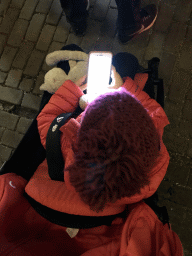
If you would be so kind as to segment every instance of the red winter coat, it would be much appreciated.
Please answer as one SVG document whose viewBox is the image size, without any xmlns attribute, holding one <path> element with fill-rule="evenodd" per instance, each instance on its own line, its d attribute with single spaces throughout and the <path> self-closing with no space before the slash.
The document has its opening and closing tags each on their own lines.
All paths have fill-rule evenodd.
<svg viewBox="0 0 192 256">
<path fill-rule="evenodd" d="M 141 193 L 128 198 L 124 198 L 118 201 L 110 207 L 110 211 L 108 213 L 108 208 L 101 213 L 97 216 L 105 215 L 110 215 L 120 213 L 125 209 L 125 205 L 138 202 L 143 199 L 149 197 L 155 193 L 166 173 L 170 158 L 167 150 L 162 140 L 163 131 L 165 126 L 169 124 L 168 119 L 163 109 L 155 100 L 150 98 L 147 93 L 143 92 L 131 78 L 127 77 L 124 82 L 123 87 L 136 96 L 151 117 L 160 135 L 161 143 L 160 155 L 151 172 L 151 177 L 150 184 L 141 189 Z M 61 184 L 61 187 L 56 188 L 56 184 L 46 178 L 46 183 L 41 181 L 46 173 L 41 170 L 47 170 L 47 164 L 46 159 L 39 167 L 36 172 L 35 177 L 32 178 L 26 189 L 27 193 L 39 202 L 43 202 L 43 204 L 54 209 L 62 212 L 65 207 L 65 213 L 89 216 L 96 216 L 98 215 L 89 209 L 89 206 L 85 206 L 78 198 L 78 195 L 75 190 L 71 185 L 69 181 L 69 174 L 66 170 L 64 175 L 65 185 Z M 59 114 L 67 112 L 73 112 L 78 105 L 79 99 L 83 94 L 81 90 L 71 81 L 68 80 L 62 85 L 52 97 L 49 102 L 40 113 L 37 119 L 38 123 L 38 127 L 42 144 L 45 148 L 46 140 L 46 136 L 51 123 Z M 63 154 L 63 158 L 65 159 L 65 166 L 68 166 L 73 160 L 73 152 L 71 146 L 72 142 L 76 137 L 77 132 L 80 126 L 80 116 L 76 119 L 71 119 L 65 125 L 60 128 L 61 134 L 61 146 Z M 77 197 L 76 204 L 78 203 L 80 207 L 73 208 L 71 200 L 66 201 L 64 198 L 66 193 L 71 195 L 71 198 Z M 57 190 L 60 190 L 63 197 L 63 204 L 56 199 L 55 195 Z M 54 201 L 49 199 L 54 196 Z M 79 208 L 77 213 L 75 208 Z M 39 192 L 40 186 L 42 193 Z M 37 177 L 40 176 L 41 180 Z M 33 178 L 35 179 L 34 183 Z"/>
<path fill-rule="evenodd" d="M 37 201 L 48 207 L 60 211 L 65 207 L 67 214 L 74 210 L 70 202 L 63 202 L 62 197 L 64 192 L 64 187 L 73 198 L 78 197 L 69 183 L 68 174 L 65 178 L 65 183 L 50 180 L 48 173 L 46 160 L 41 164 L 29 182 L 13 173 L 5 174 L 0 176 L 0 255 L 18 256 L 22 255 L 39 256 L 63 255 L 70 256 L 99 256 L 103 255 L 108 256 L 131 256 L 176 255 L 178 256 L 183 255 L 181 243 L 177 235 L 169 228 L 167 224 L 163 226 L 151 208 L 144 203 L 139 201 L 152 195 L 157 189 L 164 177 L 169 163 L 169 155 L 161 139 L 161 153 L 158 163 L 155 165 L 151 175 L 151 183 L 143 189 L 141 194 L 119 200 L 117 204 L 114 208 L 114 213 L 121 212 L 125 205 L 130 204 L 128 217 L 125 222 L 119 218 L 115 219 L 110 227 L 103 225 L 99 227 L 87 229 L 80 229 L 78 233 L 74 238 L 70 238 L 66 231 L 66 227 L 59 226 L 50 222 L 39 215 L 30 205 L 23 195 L 24 191 Z M 45 146 L 47 132 L 52 121 L 61 113 L 74 111 L 77 106 L 82 93 L 80 89 L 72 82 L 68 80 L 60 87 L 47 104 L 37 118 L 39 131 L 42 144 Z M 123 85 L 127 90 L 135 95 L 146 109 L 152 118 L 157 129 L 162 138 L 164 128 L 169 122 L 165 113 L 161 106 L 144 92 L 142 90 L 145 83 L 138 82 L 137 76 L 134 83 L 130 78 L 126 78 Z M 66 164 L 70 164 L 73 156 L 70 145 L 71 140 L 79 127 L 79 118 L 76 120 L 72 119 L 60 129 L 62 133 L 61 140 L 62 150 Z M 82 215 L 86 212 L 92 214 L 88 207 L 83 206 Z M 108 215 L 106 211 L 104 215 Z M 79 205 L 82 206 L 80 201 Z"/>
</svg>

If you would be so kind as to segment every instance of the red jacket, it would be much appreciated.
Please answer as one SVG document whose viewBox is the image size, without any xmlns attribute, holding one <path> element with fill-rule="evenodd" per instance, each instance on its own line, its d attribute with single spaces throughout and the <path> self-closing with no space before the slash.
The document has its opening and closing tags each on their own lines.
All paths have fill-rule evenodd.
<svg viewBox="0 0 192 256">
<path fill-rule="evenodd" d="M 28 255 L 39 256 L 64 255 L 99 256 L 104 255 L 109 256 L 123 256 L 176 255 L 178 256 L 183 255 L 181 243 L 177 235 L 169 228 L 167 224 L 163 226 L 153 211 L 143 202 L 138 202 L 144 198 L 150 197 L 157 189 L 165 175 L 169 162 L 169 155 L 162 140 L 161 143 L 161 154 L 157 163 L 154 167 L 151 177 L 151 183 L 143 189 L 141 195 L 136 195 L 130 198 L 126 198 L 119 200 L 114 212 L 121 212 L 124 208 L 126 204 L 130 204 L 128 217 L 126 222 L 119 218 L 115 219 L 110 227 L 103 225 L 99 227 L 87 229 L 80 229 L 78 233 L 74 238 L 70 238 L 66 231 L 66 227 L 59 226 L 48 221 L 35 212 L 23 195 L 24 190 L 32 197 L 44 205 L 62 212 L 62 196 L 64 184 L 67 184 L 65 188 L 76 197 L 74 189 L 70 185 L 67 174 L 64 178 L 66 183 L 49 180 L 47 172 L 47 165 L 46 160 L 40 165 L 34 175 L 28 183 L 22 178 L 12 173 L 0 175 L 0 255 L 3 256 L 7 255 L 12 256 Z M 74 111 L 78 104 L 80 96 L 84 93 L 72 82 L 68 80 L 60 87 L 39 115 L 37 119 L 41 141 L 44 146 L 47 132 L 51 123 L 55 117 L 64 112 L 69 112 Z M 162 137 L 164 128 L 169 122 L 165 113 L 161 106 L 138 87 L 136 83 L 129 78 L 126 78 L 123 86 L 137 97 L 153 119 L 155 125 Z M 77 131 L 80 125 L 78 117 L 77 120 L 72 119 L 60 129 L 62 131 L 61 142 L 63 155 L 65 159 L 66 165 L 71 163 L 73 156 L 70 145 L 71 140 Z M 67 206 L 69 212 L 73 210 L 73 206 L 68 202 L 64 202 Z M 89 211 L 86 207 L 84 211 Z"/>
<path fill-rule="evenodd" d="M 125 205 L 138 202 L 143 199 L 149 197 L 155 193 L 166 173 L 170 158 L 167 150 L 162 140 L 163 131 L 165 126 L 169 124 L 168 119 L 163 109 L 155 100 L 150 98 L 147 93 L 143 92 L 131 78 L 127 77 L 124 82 L 123 87 L 125 88 L 137 98 L 151 117 L 160 136 L 161 142 L 160 156 L 156 162 L 151 173 L 151 179 L 150 184 L 141 189 L 141 193 L 128 198 L 124 198 L 111 205 L 110 211 L 110 215 L 120 213 L 125 209 Z M 72 82 L 68 80 L 62 85 L 52 97 L 49 102 L 40 113 L 37 119 L 38 123 L 38 127 L 42 144 L 45 148 L 46 140 L 46 136 L 51 123 L 59 114 L 67 112 L 73 112 L 78 105 L 79 99 L 83 94 L 81 90 Z M 75 190 L 71 185 L 69 181 L 69 175 L 67 171 L 65 171 L 64 179 L 66 188 L 63 186 L 56 189 L 56 184 L 45 177 L 45 173 L 41 170 L 47 170 L 47 164 L 46 159 L 38 168 L 34 177 L 33 177 L 26 188 L 27 193 L 39 202 L 43 202 L 44 205 L 51 207 L 59 211 L 62 211 L 62 204 L 58 202 L 55 197 L 56 191 L 61 190 L 64 199 L 65 193 L 71 193 L 71 197 L 78 197 Z M 63 154 L 63 158 L 65 159 L 65 166 L 68 166 L 73 160 L 73 152 L 71 146 L 72 141 L 75 139 L 77 132 L 80 126 L 81 115 L 76 119 L 72 119 L 66 124 L 60 128 L 61 134 L 61 146 Z M 92 211 L 78 200 L 79 206 L 78 213 L 72 207 L 71 200 L 67 201 L 65 199 L 65 212 L 72 214 L 94 216 L 98 216 Z M 108 215 L 107 209 L 103 211 L 103 215 Z M 42 181 L 44 177 L 46 180 L 46 184 Z M 54 201 L 49 199 L 54 196 Z M 40 186 L 42 193 L 39 192 Z M 41 180 L 37 177 L 40 176 Z M 33 178 L 35 179 L 34 183 Z"/>
</svg>

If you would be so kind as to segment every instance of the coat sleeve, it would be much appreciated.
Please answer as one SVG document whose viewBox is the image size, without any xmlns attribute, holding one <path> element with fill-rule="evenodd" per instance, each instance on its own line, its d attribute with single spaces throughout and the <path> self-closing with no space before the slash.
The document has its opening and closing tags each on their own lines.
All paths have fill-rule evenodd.
<svg viewBox="0 0 192 256">
<path fill-rule="evenodd" d="M 164 127 L 169 124 L 169 121 L 166 114 L 160 104 L 154 99 L 150 98 L 148 94 L 141 90 L 131 78 L 127 77 L 124 81 L 123 87 L 134 97 L 138 100 L 141 105 L 145 108 L 152 120 L 156 128 L 159 135 L 160 141 L 160 154 L 153 167 L 150 178 L 150 184 L 141 189 L 140 194 L 137 194 L 129 198 L 121 198 L 120 203 L 130 204 L 133 203 L 138 202 L 143 199 L 149 197 L 155 193 L 163 179 L 167 171 L 168 165 L 169 165 L 170 157 L 165 145 L 164 146 L 162 135 L 163 137 Z"/>
<path fill-rule="evenodd" d="M 139 87 L 131 78 L 127 77 L 124 81 L 123 87 L 130 93 L 141 103 L 148 113 L 149 115 L 152 119 L 159 133 L 161 138 L 162 138 L 164 130 L 164 127 L 169 124 L 170 124 L 166 114 L 160 104 L 155 100 L 151 98 L 150 97 L 146 92 L 142 91 Z"/>
<path fill-rule="evenodd" d="M 42 145 L 45 147 L 46 143 L 46 136 L 50 126 L 52 122 L 56 117 L 62 113 L 69 113 L 74 111 L 77 107 L 79 102 L 79 98 L 83 95 L 83 93 L 79 87 L 76 84 L 69 80 L 67 80 L 55 93 L 40 113 L 37 118 L 38 128 Z"/>
<path fill-rule="evenodd" d="M 119 256 L 151 256 L 149 255 L 158 256 L 156 255 L 169 256 L 173 255 L 176 256 L 183 256 L 183 251 L 182 244 L 180 240 L 178 235 L 172 230 L 171 225 L 163 224 L 158 218 L 154 211 L 147 205 L 143 201 L 135 205 L 131 206 L 133 210 L 129 212 L 128 216 L 125 223 L 122 231 L 121 240 L 120 252 Z"/>
</svg>

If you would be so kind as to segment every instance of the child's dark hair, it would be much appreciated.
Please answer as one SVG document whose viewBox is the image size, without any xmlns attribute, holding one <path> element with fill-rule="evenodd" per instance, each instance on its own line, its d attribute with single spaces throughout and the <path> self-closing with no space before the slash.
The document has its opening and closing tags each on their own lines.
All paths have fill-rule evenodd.
<svg viewBox="0 0 192 256">
<path fill-rule="evenodd" d="M 108 93 L 99 97 L 88 106 L 83 114 L 81 126 L 79 130 L 75 147 L 74 145 L 75 155 L 75 160 L 73 164 L 66 169 L 69 170 L 70 181 L 84 202 L 89 205 L 91 209 L 98 212 L 103 210 L 106 203 L 114 203 L 119 199 L 126 197 L 130 197 L 141 192 L 139 190 L 150 183 L 149 175 L 155 161 L 159 154 L 160 139 L 151 117 L 137 99 L 130 95 L 123 87 L 120 91 L 116 91 L 112 93 Z"/>
</svg>

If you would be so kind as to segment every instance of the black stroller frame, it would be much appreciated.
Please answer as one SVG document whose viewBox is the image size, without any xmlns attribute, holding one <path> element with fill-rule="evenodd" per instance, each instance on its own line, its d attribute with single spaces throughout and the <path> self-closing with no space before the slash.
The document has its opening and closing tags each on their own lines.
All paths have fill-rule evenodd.
<svg viewBox="0 0 192 256">
<path fill-rule="evenodd" d="M 63 174 L 59 170 L 63 170 L 64 164 L 63 160 L 61 156 L 61 151 L 56 151 L 57 160 L 60 159 L 60 161 L 49 161 L 49 155 L 52 155 L 52 152 L 46 152 L 44 148 L 40 143 L 40 137 L 36 135 L 34 137 L 34 133 L 37 129 L 37 122 L 35 118 L 18 146 L 8 161 L 6 161 L 0 169 L 0 175 L 8 173 L 14 173 L 22 177 L 26 180 L 29 181 L 32 176 L 37 168 L 47 156 L 48 167 L 49 171 L 49 175 L 52 180 L 56 180 L 63 181 Z M 146 84 L 143 90 L 152 98 L 155 99 L 164 109 L 164 93 L 163 80 L 158 78 L 158 67 L 160 62 L 160 58 L 153 58 L 148 61 L 148 69 L 140 68 L 139 73 L 148 73 L 148 79 Z M 157 206 L 158 200 L 158 196 L 157 192 L 149 198 L 144 200 L 153 210 L 164 224 L 169 223 L 169 219 L 166 207 L 161 207 Z M 44 214 L 43 205 L 41 209 L 39 203 L 34 202 L 27 194 L 25 196 L 28 200 L 32 207 L 41 215 L 52 222 L 56 224 L 64 226 L 66 224 L 58 222 L 60 218 L 57 214 L 55 215 L 53 214 L 52 209 L 46 209 L 46 211 L 51 211 L 47 214 Z M 69 113 L 65 114 L 64 118 L 60 125 L 61 127 L 69 118 L 78 116 L 82 111 L 79 106 L 74 113 Z M 44 96 L 46 96 L 42 98 L 40 109 L 38 115 L 46 104 L 47 104 L 51 96 L 48 92 L 44 92 Z M 26 152 L 26 155 L 19 155 L 20 149 L 26 147 L 30 148 L 30 154 Z M 110 224 L 113 220 L 108 220 L 103 218 L 104 223 Z M 56 138 L 51 138 L 50 141 L 55 141 Z M 57 139 L 58 146 L 61 141 Z M 73 227 L 73 223 L 71 223 L 69 227 Z M 54 120 L 51 126 L 49 131 L 54 124 Z M 47 139 L 47 143 L 49 143 L 49 139 Z M 28 163 L 30 159 L 30 167 Z M 88 220 L 86 216 L 86 223 Z M 56 162 L 59 164 L 56 166 Z M 17 166 L 21 166 L 18 169 Z M 78 228 L 76 225 L 74 228 Z M 54 217 L 49 217 L 54 215 Z"/>
</svg>

